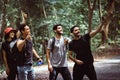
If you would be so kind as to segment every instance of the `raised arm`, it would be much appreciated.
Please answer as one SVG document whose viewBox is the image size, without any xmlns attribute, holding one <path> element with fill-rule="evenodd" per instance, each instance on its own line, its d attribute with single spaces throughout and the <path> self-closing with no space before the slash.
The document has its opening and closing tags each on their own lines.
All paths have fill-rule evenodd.
<svg viewBox="0 0 120 80">
<path fill-rule="evenodd" d="M 26 42 L 25 40 L 18 40 L 17 43 L 17 47 L 20 52 L 21 52 Z"/>
<path fill-rule="evenodd" d="M 90 33 L 90 37 L 94 37 L 96 34 L 100 32 L 103 26 L 103 23 L 101 23 L 99 24 L 97 29 L 91 32 Z"/>
<path fill-rule="evenodd" d="M 27 35 L 25 39 L 24 40 L 20 40 L 20 38 L 17 42 L 17 47 L 20 52 L 21 52 L 23 48 L 26 43 L 27 38 L 29 41 L 29 39 L 32 40 L 31 35 Z"/>
</svg>

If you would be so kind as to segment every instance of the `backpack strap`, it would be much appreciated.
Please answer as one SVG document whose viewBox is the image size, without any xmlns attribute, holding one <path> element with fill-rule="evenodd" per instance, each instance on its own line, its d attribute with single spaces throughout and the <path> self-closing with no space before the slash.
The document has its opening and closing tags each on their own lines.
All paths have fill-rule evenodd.
<svg viewBox="0 0 120 80">
<path fill-rule="evenodd" d="M 17 41 L 18 40 L 13 40 L 15 41 L 12 41 L 9 45 L 11 49 L 13 48 Z"/>
<path fill-rule="evenodd" d="M 55 37 L 52 37 L 52 41 L 51 48 L 51 52 L 53 52 L 55 41 Z"/>
</svg>

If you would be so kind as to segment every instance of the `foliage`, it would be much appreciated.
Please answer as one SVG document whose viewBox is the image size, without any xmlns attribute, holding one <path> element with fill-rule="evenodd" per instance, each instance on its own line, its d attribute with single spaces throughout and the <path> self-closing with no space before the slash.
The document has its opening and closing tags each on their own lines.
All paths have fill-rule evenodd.
<svg viewBox="0 0 120 80">
<path fill-rule="evenodd" d="M 1 0 L 0 3 L 0 25 L 0 33 L 4 31 L 2 31 L 2 27 L 5 28 L 6 26 L 10 26 L 16 28 L 17 28 L 16 23 L 17 21 L 21 21 L 21 10 L 28 14 L 28 18 L 27 21 L 31 28 L 32 33 L 35 46 L 36 49 L 40 55 L 44 58 L 44 53 L 43 44 L 45 39 L 48 39 L 54 35 L 54 34 L 52 31 L 52 26 L 56 24 L 62 24 L 64 29 L 64 35 L 70 37 L 70 33 L 69 30 L 73 25 L 77 25 L 80 26 L 81 32 L 81 34 L 84 34 L 88 32 L 88 6 L 86 1 L 82 0 Z M 113 16 L 112 23 L 111 21 L 110 27 L 108 43 L 111 44 L 120 44 L 120 13 L 120 6 L 119 8 L 120 1 L 118 0 L 116 0 L 115 10 Z M 99 22 L 100 22 L 98 10 L 98 9 L 97 5 L 94 11 L 92 22 L 92 29 L 95 29 Z M 96 47 L 98 47 L 101 42 L 100 37 L 102 36 L 98 34 L 92 40 L 91 45 L 92 51 L 95 51 Z M 105 13 L 107 3 L 105 0 L 101 0 L 102 10 L 103 15 L 106 13 L 106 11 Z M 2 18 L 4 14 L 5 16 L 5 26 L 2 26 Z M 4 70 L 2 65 L 0 65 L 0 73 Z M 5 8 L 5 13 L 4 11 Z"/>
<path fill-rule="evenodd" d="M 28 14 L 28 18 L 27 21 L 30 26 L 31 26 L 31 30 L 33 35 L 35 46 L 37 50 L 40 54 L 43 54 L 42 45 L 45 39 L 49 39 L 50 37 L 54 35 L 54 34 L 52 31 L 52 29 L 53 25 L 58 24 L 62 24 L 64 29 L 64 35 L 69 37 L 70 35 L 69 29 L 74 25 L 76 25 L 80 26 L 81 32 L 81 34 L 84 34 L 88 32 L 88 7 L 87 2 L 83 0 L 1 0 L 0 3 L 0 13 L 2 17 L 2 14 L 5 14 L 5 21 L 6 26 L 10 26 L 16 28 L 17 28 L 16 23 L 16 22 L 20 17 L 21 19 L 21 10 Z M 109 41 L 113 43 L 118 44 L 120 41 L 120 26 L 120 6 L 119 8 L 120 1 L 118 0 L 116 2 L 116 3 L 114 16 L 110 26 Z M 92 29 L 95 29 L 99 22 L 100 22 L 98 10 L 98 9 L 97 5 L 94 11 L 92 22 Z M 98 35 L 92 39 L 92 49 L 96 49 L 94 47 L 98 46 L 100 42 L 100 35 Z M 106 4 L 108 3 L 104 0 L 101 0 L 102 10 L 103 15 L 105 14 Z M 6 13 L 3 13 L 3 4 L 5 4 L 6 6 Z M 0 23 L 2 19 L 3 18 L 0 18 Z M 6 1 L 6 4 L 4 2 Z M 0 31 L 0 32 L 4 32 L 2 31 Z M 0 27 L 1 29 L 1 25 Z"/>
</svg>

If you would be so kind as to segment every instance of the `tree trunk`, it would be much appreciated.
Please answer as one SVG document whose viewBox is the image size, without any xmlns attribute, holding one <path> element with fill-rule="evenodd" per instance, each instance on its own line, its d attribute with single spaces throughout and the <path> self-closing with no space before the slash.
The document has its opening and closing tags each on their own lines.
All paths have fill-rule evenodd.
<svg viewBox="0 0 120 80">
<path fill-rule="evenodd" d="M 88 32 L 91 32 L 92 18 L 93 16 L 93 11 L 95 7 L 96 3 L 96 0 L 94 0 L 94 2 L 92 6 L 91 0 L 87 0 L 88 4 L 88 10 L 89 8 L 88 17 L 88 23 L 89 27 L 88 28 Z"/>
<path fill-rule="evenodd" d="M 103 17 L 103 18 L 105 22 L 101 31 L 102 39 L 102 45 L 104 45 L 107 41 L 109 28 L 109 24 L 110 24 L 113 12 L 114 8 L 114 4 L 115 0 L 108 0 L 107 11 L 106 15 L 104 16 Z"/>
<path fill-rule="evenodd" d="M 42 0 L 42 5 L 44 16 L 46 19 L 47 17 L 47 16 L 44 4 L 44 0 Z"/>
<path fill-rule="evenodd" d="M 1 29 L 0 38 L 2 42 L 3 37 L 3 33 L 6 26 L 5 25 L 5 20 L 6 12 L 6 8 L 7 0 L 3 0 L 3 5 L 2 12 L 1 25 Z"/>
<path fill-rule="evenodd" d="M 100 0 L 98 0 L 98 4 L 99 14 L 100 22 L 102 19 L 102 13 L 101 4 Z"/>
</svg>

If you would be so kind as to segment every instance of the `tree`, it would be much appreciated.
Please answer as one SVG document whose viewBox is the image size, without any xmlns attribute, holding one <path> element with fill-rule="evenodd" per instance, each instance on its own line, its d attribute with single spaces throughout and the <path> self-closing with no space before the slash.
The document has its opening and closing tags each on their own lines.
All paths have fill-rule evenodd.
<svg viewBox="0 0 120 80">
<path fill-rule="evenodd" d="M 109 25 L 111 21 L 114 9 L 114 6 L 115 0 L 107 0 L 106 11 L 105 15 L 102 15 L 101 5 L 101 1 L 99 0 L 98 0 L 98 4 L 99 14 L 100 21 L 104 20 L 105 21 L 103 27 L 101 31 L 102 38 L 101 38 L 102 40 L 102 44 L 105 44 L 108 38 Z M 92 19 L 93 15 L 93 11 L 96 7 L 95 6 L 96 4 L 96 0 L 93 0 L 93 5 L 91 1 L 92 0 L 87 0 L 88 4 L 88 10 L 89 8 L 88 16 L 89 20 L 88 18 L 89 29 L 88 27 L 88 32 L 91 32 Z"/>
<path fill-rule="evenodd" d="M 105 23 L 104 24 L 101 32 L 102 36 L 102 44 L 105 44 L 107 39 L 108 39 L 108 37 L 109 25 L 111 21 L 113 15 L 114 7 L 115 0 L 107 0 L 108 2 L 106 9 L 107 13 L 102 17 L 105 21 Z"/>
<path fill-rule="evenodd" d="M 6 10 L 7 0 L 5 0 L 0 3 L 3 3 L 2 9 L 3 7 L 1 17 L 1 24 L 0 29 L 1 27 L 0 36 L 0 41 L 2 41 L 3 36 L 3 32 L 6 26 L 5 23 L 6 14 Z"/>
<path fill-rule="evenodd" d="M 92 18 L 93 16 L 93 10 L 95 9 L 96 5 L 96 0 L 93 1 L 93 5 L 91 1 L 92 0 L 87 0 L 89 12 L 88 10 L 88 26 L 89 24 L 88 32 L 91 32 Z"/>
</svg>

